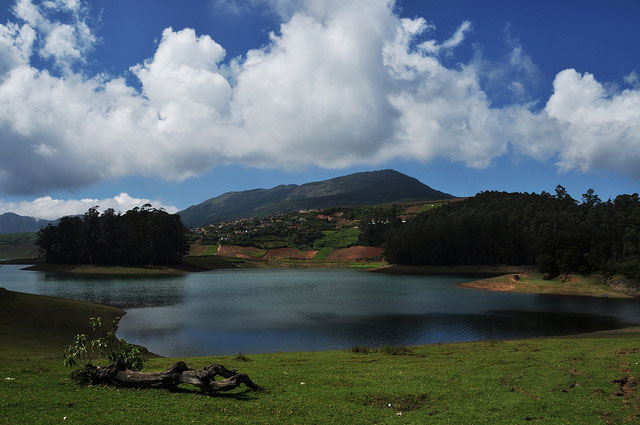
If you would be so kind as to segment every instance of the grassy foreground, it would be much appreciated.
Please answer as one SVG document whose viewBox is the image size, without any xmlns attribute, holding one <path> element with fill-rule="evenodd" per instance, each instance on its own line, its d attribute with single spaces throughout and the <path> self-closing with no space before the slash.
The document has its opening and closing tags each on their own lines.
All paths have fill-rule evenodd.
<svg viewBox="0 0 640 425">
<path fill-rule="evenodd" d="M 0 371 L 6 366 L 5 356 L 12 357 L 21 354 L 53 356 L 61 359 L 63 349 L 77 333 L 85 333 L 89 331 L 88 318 L 96 316 L 102 316 L 106 325 L 125 314 L 124 310 L 114 307 L 85 302 L 38 295 L 27 294 L 0 289 L 0 355 L 2 359 Z"/>
<path fill-rule="evenodd" d="M 637 384 L 640 368 L 640 329 L 598 333 L 575 338 L 559 338 L 513 341 L 451 344 L 416 347 L 409 350 L 343 351 L 270 354 L 182 359 L 194 368 L 217 362 L 249 374 L 255 382 L 267 388 L 260 392 L 238 390 L 221 396 L 204 396 L 188 386 L 177 391 L 121 389 L 100 386 L 82 387 L 69 380 L 69 370 L 62 366 L 61 352 L 70 335 L 82 330 L 89 316 L 122 313 L 118 309 L 86 303 L 0 291 L 0 307 L 9 313 L 2 316 L 0 331 L 3 343 L 0 352 L 0 423 L 77 424 L 314 424 L 325 423 L 348 424 L 392 424 L 396 423 L 435 424 L 632 424 L 640 422 L 640 400 Z M 144 370 L 162 370 L 178 359 L 156 358 L 150 360 Z M 57 320 L 40 312 L 57 310 Z"/>
</svg>

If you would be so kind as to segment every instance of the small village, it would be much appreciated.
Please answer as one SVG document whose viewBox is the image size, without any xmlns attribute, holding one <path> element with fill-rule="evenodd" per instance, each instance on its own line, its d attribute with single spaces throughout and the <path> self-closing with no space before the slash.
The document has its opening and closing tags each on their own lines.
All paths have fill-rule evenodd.
<svg viewBox="0 0 640 425">
<path fill-rule="evenodd" d="M 297 259 L 367 261 L 381 261 L 383 234 L 391 226 L 398 226 L 409 221 L 418 213 L 437 206 L 439 202 L 430 201 L 355 207 L 341 207 L 325 209 L 302 210 L 287 214 L 278 214 L 266 217 L 252 217 L 223 222 L 193 229 L 191 255 L 217 255 L 262 261 L 273 258 L 282 259 Z"/>
</svg>

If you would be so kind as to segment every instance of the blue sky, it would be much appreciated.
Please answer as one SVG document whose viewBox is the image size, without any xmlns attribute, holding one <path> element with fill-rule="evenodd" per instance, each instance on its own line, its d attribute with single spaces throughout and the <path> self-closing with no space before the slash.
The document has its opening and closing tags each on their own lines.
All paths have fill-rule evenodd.
<svg viewBox="0 0 640 425">
<path fill-rule="evenodd" d="M 541 192 L 562 183 L 576 199 L 590 187 L 604 199 L 638 191 L 640 176 L 640 37 L 640 3 L 633 1 L 396 1 L 193 0 L 188 2 L 161 0 L 9 0 L 0 11 L 0 185 L 0 213 L 10 211 L 47 218 L 84 211 L 93 204 L 124 209 L 149 200 L 172 211 L 229 191 L 319 180 L 359 171 L 392 168 L 417 178 L 436 189 L 468 197 L 482 190 Z"/>
</svg>

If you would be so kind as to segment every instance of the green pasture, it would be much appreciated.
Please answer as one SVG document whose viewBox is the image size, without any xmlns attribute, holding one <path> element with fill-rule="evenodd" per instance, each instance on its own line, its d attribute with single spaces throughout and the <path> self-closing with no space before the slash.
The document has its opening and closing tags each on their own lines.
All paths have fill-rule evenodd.
<svg viewBox="0 0 640 425">
<path fill-rule="evenodd" d="M 357 243 L 360 232 L 360 230 L 356 228 L 343 228 L 336 230 L 326 230 L 322 232 L 324 236 L 321 238 L 314 241 L 313 244 L 315 249 L 329 248 L 333 249 L 346 248 L 354 245 Z"/>
<path fill-rule="evenodd" d="M 62 360 L 62 350 L 74 333 L 85 331 L 89 317 L 100 315 L 114 317 L 122 313 L 119 309 L 80 302 L 0 291 L 0 413 L 0 424 L 255 424 L 536 424 L 636 424 L 640 418 L 640 400 L 637 385 L 640 368 L 640 329 L 634 329 L 563 338 L 449 344 L 415 347 L 355 348 L 339 351 L 256 354 L 178 359 L 172 358 L 151 358 L 144 370 L 161 370 L 182 359 L 194 368 L 217 362 L 247 374 L 266 390 L 255 392 L 239 388 L 230 393 L 210 396 L 200 394 L 195 388 L 186 386 L 175 391 L 126 389 L 103 386 L 79 386 L 71 380 Z"/>
</svg>

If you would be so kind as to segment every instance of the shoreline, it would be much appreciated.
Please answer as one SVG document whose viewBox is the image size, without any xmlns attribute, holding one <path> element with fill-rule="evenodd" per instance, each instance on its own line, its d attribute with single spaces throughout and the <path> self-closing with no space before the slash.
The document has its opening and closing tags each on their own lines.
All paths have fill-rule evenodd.
<svg viewBox="0 0 640 425">
<path fill-rule="evenodd" d="M 0 262 L 0 266 L 5 265 L 26 265 L 22 270 L 42 272 L 101 275 L 177 275 L 217 270 L 252 269 L 258 268 L 269 269 L 314 269 L 318 268 L 341 269 L 355 269 L 368 270 L 380 268 L 385 263 L 378 261 L 342 261 L 320 260 L 302 260 L 296 259 L 263 261 L 259 261 L 214 255 L 209 256 L 185 257 L 183 263 L 171 267 L 155 266 L 113 266 L 79 265 L 47 264 L 37 259 L 29 259 L 7 260 Z"/>
<path fill-rule="evenodd" d="M 100 275 L 178 275 L 188 273 L 185 271 L 169 267 L 157 267 L 153 266 L 143 267 L 104 266 L 80 265 L 62 265 L 40 264 L 35 264 L 21 269 L 21 270 L 43 272 L 81 274 Z"/>
<path fill-rule="evenodd" d="M 71 339 L 72 334 L 88 331 L 88 317 L 102 316 L 106 324 L 115 319 L 118 323 L 127 313 L 126 309 L 111 305 L 60 297 L 28 293 L 10 290 L 0 287 L 0 304 L 9 308 L 4 312 L 10 331 L 5 333 L 12 345 L 17 342 L 25 349 L 35 352 L 54 347 L 61 350 Z M 455 342 L 437 342 L 406 346 L 413 348 L 508 342 L 534 340 L 588 338 L 625 338 L 631 336 L 640 336 L 640 325 L 636 324 L 629 326 L 574 334 L 554 335 L 497 340 L 485 339 Z M 149 351 L 147 347 L 135 344 L 147 358 L 196 358 L 216 356 L 228 356 L 232 354 L 209 353 L 205 355 L 168 357 Z M 266 352 L 250 353 L 254 355 L 271 355 L 281 353 L 295 354 L 306 353 L 325 353 L 349 351 L 349 348 L 341 349 Z M 29 314 L 37 313 L 35 322 L 29 323 L 24 320 L 17 320 L 16 315 Z M 58 317 L 61 308 L 67 311 L 63 318 Z M 57 323 L 52 330 L 51 323 Z M 0 358 L 4 350 L 0 349 Z M 54 315 L 58 320 L 52 321 Z"/>
<path fill-rule="evenodd" d="M 583 296 L 619 298 L 639 298 L 638 289 L 619 285 L 607 285 L 600 276 L 567 275 L 562 282 L 560 277 L 546 281 L 532 266 L 522 266 L 462 265 L 446 266 L 380 265 L 380 262 L 362 262 L 358 261 L 330 262 L 310 260 L 295 260 L 260 263 L 249 260 L 218 256 L 205 256 L 203 257 L 186 257 L 183 263 L 175 267 L 143 266 L 134 267 L 124 266 L 56 265 L 30 262 L 26 259 L 4 261 L 0 264 L 9 264 L 26 265 L 22 270 L 44 272 L 99 276 L 176 276 L 192 273 L 217 270 L 228 270 L 252 268 L 277 269 L 308 269 L 319 268 L 360 270 L 372 273 L 381 273 L 393 275 L 474 275 L 482 278 L 457 285 L 462 288 L 500 292 L 507 292 Z"/>
<path fill-rule="evenodd" d="M 248 260 L 240 260 L 229 257 L 214 256 L 221 261 L 212 264 L 204 259 L 190 259 L 180 265 L 173 267 L 147 266 L 106 266 L 84 265 L 63 265 L 27 262 L 13 263 L 5 262 L 5 264 L 29 265 L 21 270 L 44 272 L 69 273 L 101 275 L 135 274 L 148 275 L 155 274 L 162 275 L 196 273 L 204 271 L 252 268 L 277 269 L 311 269 L 316 268 L 345 269 L 358 269 L 373 273 L 395 274 L 400 275 L 433 275 L 450 274 L 498 276 L 511 273 L 527 273 L 531 271 L 531 267 L 521 266 L 417 266 L 395 265 L 380 265 L 380 262 L 353 261 L 283 260 L 278 260 L 267 262 L 259 262 Z"/>
<path fill-rule="evenodd" d="M 369 271 L 375 273 L 396 274 L 401 275 L 406 274 L 427 275 L 450 274 L 490 275 L 501 275 L 517 273 L 532 273 L 535 267 L 529 266 L 514 266 L 502 265 L 498 266 L 486 265 L 449 265 L 445 266 L 433 265 L 399 265 L 389 264 L 391 265 L 376 268 Z"/>
<path fill-rule="evenodd" d="M 477 275 L 483 278 L 459 284 L 458 286 L 463 288 L 499 292 L 579 296 L 618 298 L 640 298 L 637 288 L 627 288 L 622 285 L 615 286 L 604 283 L 599 275 L 588 276 L 574 275 L 567 275 L 563 283 L 560 277 L 549 280 L 542 279 L 542 274 L 535 272 L 535 268 L 531 266 L 415 266 L 408 265 L 391 265 L 370 270 L 370 272 L 400 275 L 437 275 L 448 274 Z"/>
<path fill-rule="evenodd" d="M 509 273 L 502 275 L 476 280 L 459 284 L 462 288 L 500 292 L 559 295 L 616 298 L 639 298 L 632 294 L 613 289 L 602 282 L 599 276 L 568 275 L 563 282 L 560 277 L 545 281 L 540 273 Z"/>
</svg>

